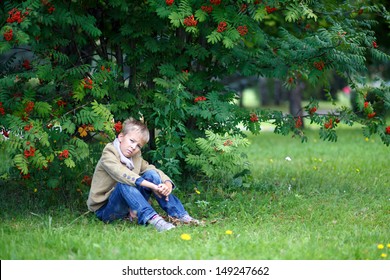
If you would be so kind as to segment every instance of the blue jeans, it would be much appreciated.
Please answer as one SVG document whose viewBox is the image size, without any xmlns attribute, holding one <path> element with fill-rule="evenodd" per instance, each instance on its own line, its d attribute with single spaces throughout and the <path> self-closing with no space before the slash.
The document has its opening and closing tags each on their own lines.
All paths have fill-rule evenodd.
<svg viewBox="0 0 390 280">
<path fill-rule="evenodd" d="M 137 214 L 138 222 L 140 224 L 145 224 L 157 213 L 151 206 L 148 201 L 152 193 L 162 209 L 170 216 L 180 218 L 188 213 L 185 210 L 182 204 L 178 198 L 172 194 L 168 195 L 169 200 L 166 201 L 165 197 L 159 197 L 153 193 L 150 189 L 140 186 L 131 186 L 121 183 L 117 183 L 116 187 L 110 195 L 107 203 L 95 212 L 97 217 L 101 220 L 108 223 L 118 219 L 123 219 L 128 215 L 130 210 Z M 150 170 L 145 172 L 142 176 L 144 179 L 157 185 L 162 183 L 161 179 L 158 173 L 154 170 Z"/>
</svg>

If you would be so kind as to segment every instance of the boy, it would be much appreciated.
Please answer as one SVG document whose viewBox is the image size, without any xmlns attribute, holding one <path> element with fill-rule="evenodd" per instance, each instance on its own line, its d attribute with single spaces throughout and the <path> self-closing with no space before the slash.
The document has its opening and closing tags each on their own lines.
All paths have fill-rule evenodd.
<svg viewBox="0 0 390 280">
<path fill-rule="evenodd" d="M 174 225 L 164 220 L 151 206 L 148 202 L 149 197 L 153 194 L 162 209 L 171 217 L 175 218 L 182 223 L 186 223 L 199 224 L 199 221 L 194 219 L 187 213 L 179 199 L 171 193 L 174 187 L 174 185 L 170 178 L 163 172 L 143 159 L 141 155 L 141 149 L 149 140 L 149 132 L 146 126 L 141 122 L 131 118 L 124 122 L 122 131 L 114 141 L 106 145 L 103 151 L 94 173 L 87 203 L 89 210 L 93 211 L 99 219 L 107 223 L 117 219 L 122 219 L 128 216 L 130 209 L 130 215 L 137 215 L 138 223 L 146 225 L 151 223 L 159 232 L 173 229 Z"/>
</svg>

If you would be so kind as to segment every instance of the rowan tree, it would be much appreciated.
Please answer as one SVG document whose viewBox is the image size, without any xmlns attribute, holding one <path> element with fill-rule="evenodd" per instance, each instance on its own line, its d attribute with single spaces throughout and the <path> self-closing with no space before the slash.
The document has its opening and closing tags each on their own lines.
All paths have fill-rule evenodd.
<svg viewBox="0 0 390 280">
<path fill-rule="evenodd" d="M 1 172 L 3 180 L 15 179 L 56 188 L 64 185 L 64 180 L 87 183 L 102 147 L 93 143 L 106 143 L 113 140 L 124 119 L 131 116 L 145 121 L 153 134 L 146 155 L 172 175 L 180 175 L 197 166 L 193 156 L 202 156 L 196 141 L 211 135 L 220 135 L 222 145 L 214 149 L 217 159 L 221 148 L 235 146 L 227 140 L 243 138 L 241 127 L 254 133 L 260 133 L 262 121 L 276 124 L 275 133 L 292 134 L 306 141 L 306 137 L 301 127 L 304 117 L 320 127 L 320 136 L 325 140 L 337 141 L 336 127 L 341 123 L 361 123 L 364 127 L 363 133 L 367 136 L 378 134 L 386 145 L 390 145 L 390 128 L 386 121 L 390 100 L 388 85 L 378 78 L 374 88 L 368 66 L 375 64 L 388 65 L 389 57 L 374 30 L 379 16 L 388 25 L 390 17 L 385 7 L 370 1 L 258 0 L 233 1 L 223 0 L 155 0 L 141 1 L 119 0 L 38 0 L 16 1 L 0 2 L 0 73 L 0 127 L 2 131 L 1 150 L 8 157 Z M 291 88 L 301 81 L 329 88 L 328 75 L 335 72 L 346 79 L 357 97 L 356 109 L 340 108 L 337 112 L 321 115 L 317 113 L 318 102 L 313 100 L 305 107 L 302 116 L 297 117 L 274 111 L 259 109 L 249 111 L 236 105 L 237 94 L 226 88 L 222 80 L 232 74 L 277 78 L 284 81 L 285 86 Z"/>
</svg>

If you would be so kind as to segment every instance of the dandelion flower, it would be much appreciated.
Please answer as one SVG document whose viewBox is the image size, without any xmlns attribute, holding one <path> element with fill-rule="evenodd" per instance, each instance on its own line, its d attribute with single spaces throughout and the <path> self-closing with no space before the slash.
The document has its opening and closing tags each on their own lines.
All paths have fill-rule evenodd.
<svg viewBox="0 0 390 280">
<path fill-rule="evenodd" d="M 390 248 L 390 243 L 388 243 L 387 246 L 387 248 Z"/>
<path fill-rule="evenodd" d="M 387 256 L 387 254 L 386 253 L 382 253 L 381 256 L 382 258 L 386 258 Z"/>
<path fill-rule="evenodd" d="M 188 234 L 184 234 L 186 233 L 183 234 L 180 236 L 182 240 L 187 240 L 185 241 L 191 240 L 191 236 Z"/>
<path fill-rule="evenodd" d="M 380 250 L 384 249 L 384 245 L 383 244 L 379 244 L 378 243 L 377 248 Z"/>
<path fill-rule="evenodd" d="M 229 235 L 233 234 L 233 231 L 231 230 L 227 230 L 226 229 L 225 234 Z"/>
<path fill-rule="evenodd" d="M 34 194 L 35 193 L 38 191 L 36 187 L 34 190 Z"/>
<path fill-rule="evenodd" d="M 195 192 L 199 195 L 202 193 L 200 191 L 196 189 Z"/>
</svg>

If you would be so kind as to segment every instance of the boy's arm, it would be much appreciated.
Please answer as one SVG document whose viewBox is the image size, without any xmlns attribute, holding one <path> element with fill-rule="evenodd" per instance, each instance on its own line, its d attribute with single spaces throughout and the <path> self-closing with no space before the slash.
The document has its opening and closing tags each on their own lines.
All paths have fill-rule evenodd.
<svg viewBox="0 0 390 280">
<path fill-rule="evenodd" d="M 103 151 L 101 159 L 101 164 L 104 169 L 115 181 L 123 183 L 131 186 L 135 186 L 138 180 L 143 179 L 138 174 L 132 171 L 122 164 L 119 159 L 114 146 L 107 146 Z M 154 191 L 159 190 L 158 186 L 150 182 L 143 180 L 142 186 L 149 188 Z"/>
<path fill-rule="evenodd" d="M 100 161 L 101 165 L 104 169 L 115 181 L 133 186 L 134 186 L 136 181 L 140 176 L 134 172 L 129 169 L 121 163 L 119 158 L 116 153 L 114 146 L 107 145 L 102 154 Z"/>
<path fill-rule="evenodd" d="M 175 185 L 173 182 L 170 178 L 170 177 L 166 175 L 163 171 L 157 168 L 153 165 L 148 163 L 146 160 L 142 159 L 141 166 L 141 171 L 140 169 L 141 174 L 147 171 L 148 170 L 155 170 L 160 175 L 162 182 L 168 186 L 172 189 L 176 188 L 175 187 Z"/>
</svg>

